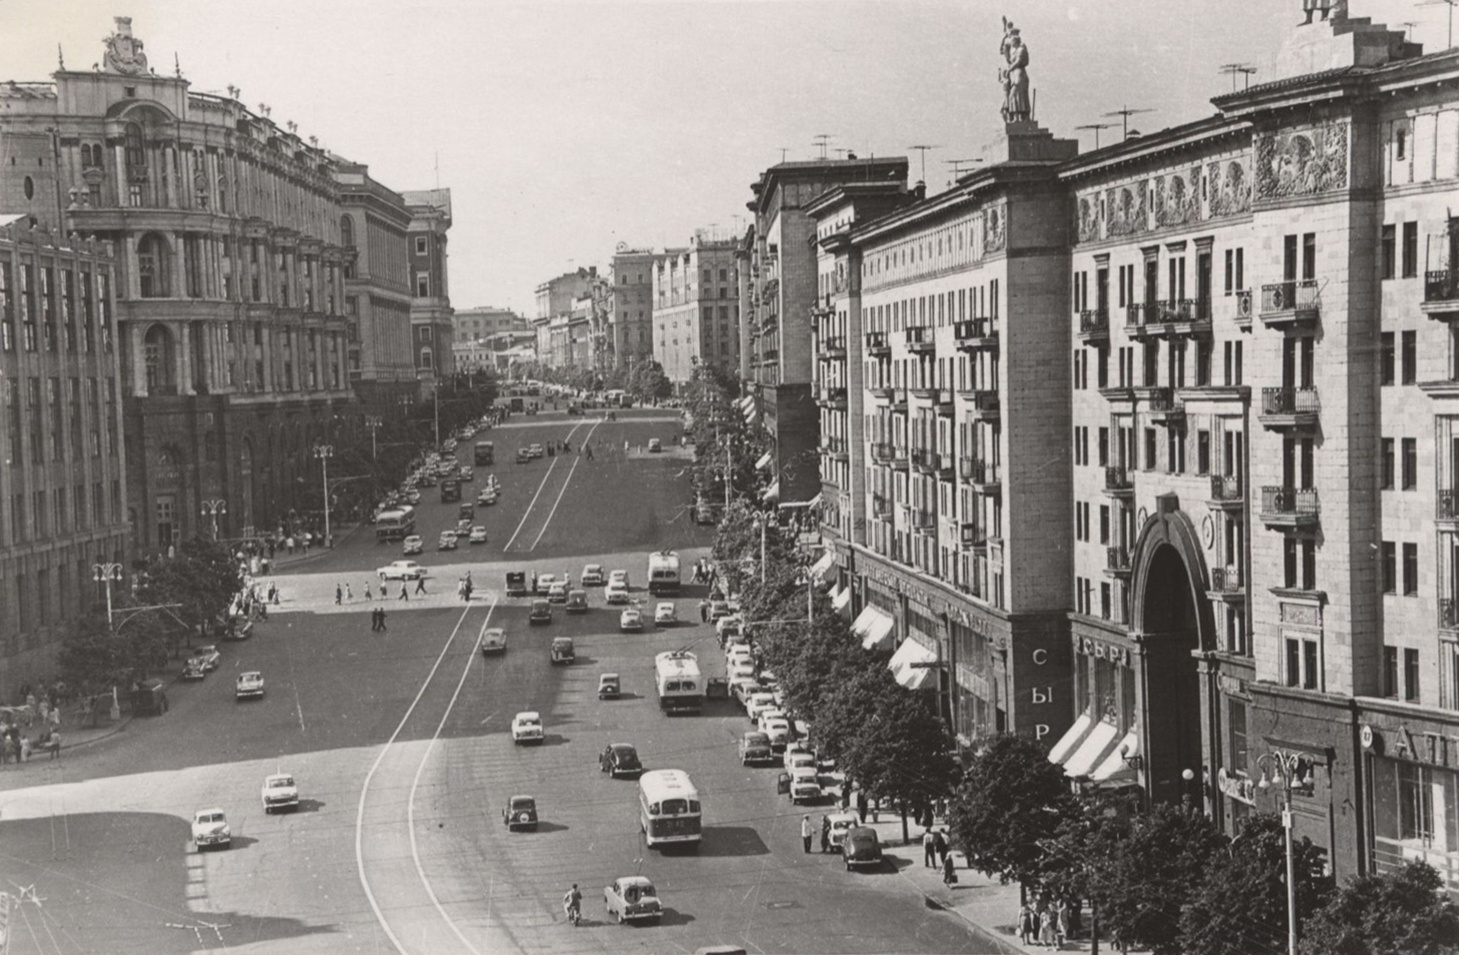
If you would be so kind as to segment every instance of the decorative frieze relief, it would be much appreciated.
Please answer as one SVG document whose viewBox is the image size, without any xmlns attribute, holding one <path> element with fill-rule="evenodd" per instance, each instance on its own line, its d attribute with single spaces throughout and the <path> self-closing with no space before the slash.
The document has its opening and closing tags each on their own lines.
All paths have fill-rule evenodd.
<svg viewBox="0 0 1459 955">
<path fill-rule="evenodd" d="M 1209 214 L 1212 218 L 1243 214 L 1250 211 L 1252 195 L 1250 177 L 1241 160 L 1223 162 L 1211 162 L 1207 170 L 1207 181 Z"/>
<path fill-rule="evenodd" d="M 1256 145 L 1256 197 L 1260 200 L 1316 195 L 1346 188 L 1348 183 L 1348 128 L 1346 123 L 1336 121 L 1316 126 L 1258 134 Z"/>
<path fill-rule="evenodd" d="M 1006 205 L 1001 203 L 988 206 L 984 211 L 983 217 L 984 231 L 984 239 L 983 250 L 984 254 L 993 254 L 1004 250 L 1006 241 Z"/>
</svg>

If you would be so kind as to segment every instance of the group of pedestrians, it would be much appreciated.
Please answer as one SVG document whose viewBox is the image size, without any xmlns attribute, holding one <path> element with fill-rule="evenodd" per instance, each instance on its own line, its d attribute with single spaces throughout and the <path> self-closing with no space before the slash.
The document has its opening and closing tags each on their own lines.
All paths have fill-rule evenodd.
<svg viewBox="0 0 1459 955">
<path fill-rule="evenodd" d="M 387 632 L 388 628 L 386 624 L 386 610 L 382 607 L 377 607 L 371 610 L 372 623 L 371 632 Z"/>
<path fill-rule="evenodd" d="M 935 830 L 929 827 L 923 835 L 924 867 L 941 870 L 944 884 L 951 885 L 957 882 L 956 872 L 946 828 Z"/>
<path fill-rule="evenodd" d="M 472 580 L 470 571 L 467 571 L 458 581 L 457 595 L 463 602 L 469 602 L 474 590 L 474 585 Z"/>
<path fill-rule="evenodd" d="M 1024 903 L 1019 910 L 1018 926 L 1021 942 L 1026 945 L 1045 946 L 1057 949 L 1061 948 L 1069 934 L 1070 907 L 1062 898 L 1054 902 L 1041 898 L 1036 904 Z"/>
</svg>

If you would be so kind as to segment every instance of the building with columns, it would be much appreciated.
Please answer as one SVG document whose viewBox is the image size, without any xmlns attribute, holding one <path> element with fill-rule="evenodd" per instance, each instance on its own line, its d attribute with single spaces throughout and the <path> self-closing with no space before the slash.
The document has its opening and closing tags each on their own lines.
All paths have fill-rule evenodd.
<svg viewBox="0 0 1459 955">
<path fill-rule="evenodd" d="M 447 233 L 451 225 L 451 196 L 449 188 L 402 192 L 412 217 L 408 228 L 410 277 L 413 295 L 411 310 L 411 334 L 415 368 L 425 390 L 433 389 L 439 380 L 455 373 L 453 345 L 454 335 L 453 311 L 449 299 Z"/>
<path fill-rule="evenodd" d="M 121 351 L 119 347 L 112 246 L 93 239 L 61 241 L 22 217 L 19 223 L 0 230 L 0 399 L 6 412 L 0 415 L 0 685 L 0 699 L 13 699 L 23 682 L 36 682 L 55 671 L 55 654 L 68 621 L 98 605 L 105 598 L 95 567 L 115 565 L 125 569 L 129 543 L 127 477 L 123 464 Z"/>
<path fill-rule="evenodd" d="M 139 550 L 161 550 L 212 525 L 199 511 L 202 500 L 226 500 L 219 531 L 226 537 L 275 526 L 305 506 L 310 445 L 345 428 L 350 400 L 343 270 L 351 255 L 341 241 L 336 162 L 326 152 L 230 96 L 195 93 L 186 78 L 150 73 L 127 18 L 119 18 L 98 72 L 57 71 L 50 82 L 0 86 L 6 129 L 0 140 L 0 209 L 114 244 L 117 251 L 116 290 L 129 518 Z"/>
<path fill-rule="evenodd" d="M 414 216 L 403 195 L 371 178 L 367 165 L 336 158 L 333 175 L 338 187 L 340 243 L 352 252 L 345 269 L 345 309 L 350 325 L 350 382 L 363 405 L 376 413 L 399 413 L 398 404 L 419 398 L 412 326 L 414 299 L 409 233 Z"/>
<path fill-rule="evenodd" d="M 737 372 L 739 339 L 738 286 L 735 239 L 700 229 L 687 249 L 659 257 L 653 266 L 652 310 L 653 354 L 670 381 L 680 385 L 690 380 L 697 364 L 715 365 L 730 373 Z"/>
</svg>

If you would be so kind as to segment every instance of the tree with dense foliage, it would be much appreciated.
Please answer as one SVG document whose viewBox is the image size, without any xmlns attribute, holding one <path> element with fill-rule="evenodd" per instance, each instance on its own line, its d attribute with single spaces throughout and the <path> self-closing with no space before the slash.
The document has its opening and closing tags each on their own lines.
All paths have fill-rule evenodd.
<svg viewBox="0 0 1459 955">
<path fill-rule="evenodd" d="M 1284 830 L 1279 816 L 1265 813 L 1249 816 L 1225 852 L 1216 852 L 1203 878 L 1185 906 L 1181 916 L 1181 952 L 1185 955 L 1282 955 L 1287 949 L 1287 899 Z M 1299 925 L 1324 904 L 1331 888 L 1330 879 L 1324 875 L 1324 854 L 1305 837 L 1292 842 Z"/>
<path fill-rule="evenodd" d="M 243 586 L 242 574 L 237 561 L 224 545 L 199 538 L 184 541 L 174 557 L 158 556 L 148 561 L 141 575 L 136 597 L 144 603 L 153 605 L 179 604 L 175 614 L 191 628 L 197 630 L 223 617 Z"/>
<path fill-rule="evenodd" d="M 1015 880 L 1026 883 L 1037 879 L 1045 852 L 1041 845 L 1076 808 L 1061 768 L 1049 761 L 1043 747 L 1032 739 L 1007 733 L 994 737 L 969 763 L 950 810 L 951 841 L 965 852 L 971 867 L 1007 882 Z"/>
<path fill-rule="evenodd" d="M 1454 955 L 1459 952 L 1459 912 L 1445 891 L 1444 880 L 1434 868 L 1421 860 L 1411 860 L 1402 868 L 1381 874 L 1359 876 L 1331 895 L 1325 905 L 1303 924 L 1300 951 L 1305 955 Z"/>
<path fill-rule="evenodd" d="M 61 644 L 57 659 L 62 681 L 84 695 L 91 695 L 110 690 L 114 686 L 125 684 L 131 678 L 133 662 L 128 644 L 108 631 L 106 616 L 92 614 L 79 617 L 70 622 Z"/>
</svg>

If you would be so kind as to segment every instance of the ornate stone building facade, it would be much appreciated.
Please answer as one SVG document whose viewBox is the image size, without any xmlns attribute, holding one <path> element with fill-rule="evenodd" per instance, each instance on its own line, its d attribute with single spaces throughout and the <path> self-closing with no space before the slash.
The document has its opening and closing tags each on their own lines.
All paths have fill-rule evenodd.
<svg viewBox="0 0 1459 955">
<path fill-rule="evenodd" d="M 310 444 L 337 433 L 350 402 L 342 270 L 351 257 L 340 241 L 338 194 L 330 155 L 235 98 L 193 92 L 187 80 L 150 73 L 126 18 L 118 18 L 117 32 L 108 40 L 105 68 L 94 72 L 58 71 L 49 84 L 8 84 L 0 90 L 4 116 L 3 208 L 113 243 L 118 253 L 116 290 L 130 519 L 137 548 L 164 549 L 211 524 L 199 514 L 201 500 L 222 498 L 228 505 L 218 524 L 224 537 L 272 527 L 305 505 Z"/>
</svg>

